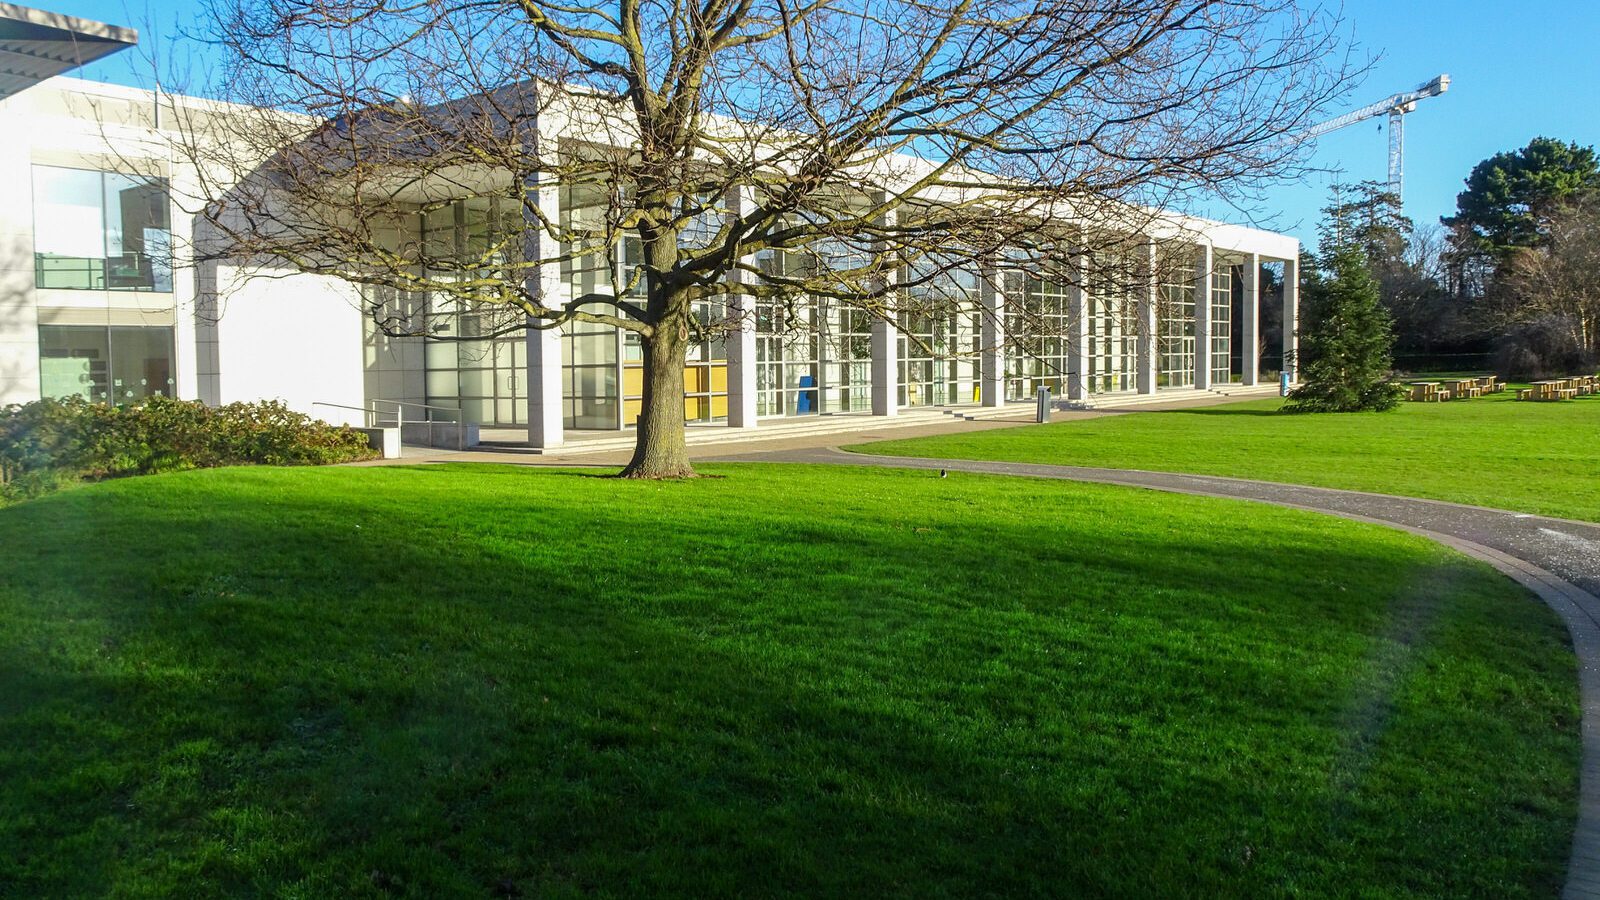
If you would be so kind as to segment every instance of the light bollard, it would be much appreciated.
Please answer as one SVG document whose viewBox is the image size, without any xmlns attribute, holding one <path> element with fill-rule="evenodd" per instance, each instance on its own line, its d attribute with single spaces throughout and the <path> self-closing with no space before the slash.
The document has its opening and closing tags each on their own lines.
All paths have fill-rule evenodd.
<svg viewBox="0 0 1600 900">
<path fill-rule="evenodd" d="M 1040 386 L 1037 391 L 1036 423 L 1049 423 L 1051 416 L 1051 390 L 1045 386 Z"/>
</svg>

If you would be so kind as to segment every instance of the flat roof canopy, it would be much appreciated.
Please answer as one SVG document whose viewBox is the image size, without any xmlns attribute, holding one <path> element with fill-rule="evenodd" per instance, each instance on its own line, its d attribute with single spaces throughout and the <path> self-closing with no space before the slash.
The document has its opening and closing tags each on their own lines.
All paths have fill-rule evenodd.
<svg viewBox="0 0 1600 900">
<path fill-rule="evenodd" d="M 12 4 L 0 3 L 0 101 L 35 84 L 136 44 L 138 36 L 135 30 Z"/>
</svg>

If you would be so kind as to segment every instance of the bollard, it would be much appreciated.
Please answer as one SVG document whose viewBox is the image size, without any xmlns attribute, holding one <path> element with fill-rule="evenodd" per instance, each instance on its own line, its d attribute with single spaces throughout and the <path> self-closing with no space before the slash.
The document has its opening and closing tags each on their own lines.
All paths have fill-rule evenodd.
<svg viewBox="0 0 1600 900">
<path fill-rule="evenodd" d="M 1045 386 L 1040 386 L 1037 391 L 1036 423 L 1049 423 L 1051 416 L 1051 390 Z"/>
</svg>

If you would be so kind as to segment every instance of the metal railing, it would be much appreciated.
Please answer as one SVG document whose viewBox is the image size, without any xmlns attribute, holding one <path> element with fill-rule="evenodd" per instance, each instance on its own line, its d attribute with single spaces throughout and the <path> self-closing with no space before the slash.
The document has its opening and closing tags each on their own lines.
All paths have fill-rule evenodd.
<svg viewBox="0 0 1600 900">
<path fill-rule="evenodd" d="M 428 446 L 438 446 L 433 440 L 432 426 L 436 424 L 454 424 L 456 450 L 465 450 L 465 423 L 461 421 L 461 411 L 458 409 L 408 401 L 375 399 L 360 407 L 319 401 L 313 403 L 313 408 L 320 407 L 361 412 L 363 416 L 363 427 L 394 427 L 401 430 L 401 439 L 404 444 L 404 428 L 407 423 L 406 408 L 423 410 L 421 418 L 411 420 L 412 424 L 429 425 L 429 437 Z M 393 406 L 393 418 L 392 423 L 383 420 L 384 413 L 379 407 L 380 403 Z M 439 421 L 434 417 L 436 411 L 450 414 L 452 418 Z"/>
</svg>

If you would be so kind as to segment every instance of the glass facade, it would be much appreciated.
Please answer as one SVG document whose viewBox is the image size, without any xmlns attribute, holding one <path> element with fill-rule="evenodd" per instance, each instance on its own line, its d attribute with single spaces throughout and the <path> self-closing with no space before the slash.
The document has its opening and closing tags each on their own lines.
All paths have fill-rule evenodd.
<svg viewBox="0 0 1600 900">
<path fill-rule="evenodd" d="M 819 303 L 811 298 L 796 298 L 785 302 L 758 301 L 756 318 L 757 382 L 757 416 L 806 415 L 821 413 L 822 409 L 819 379 L 822 341 L 820 326 L 827 318 L 819 315 Z"/>
<path fill-rule="evenodd" d="M 40 165 L 33 166 L 35 269 L 38 288 L 167 292 L 172 291 L 172 271 L 169 192 L 167 179 Z"/>
<path fill-rule="evenodd" d="M 435 337 L 424 341 L 426 403 L 460 410 L 463 421 L 485 425 L 522 426 L 527 424 L 526 388 L 527 350 L 523 311 L 512 307 L 463 304 L 457 301 L 430 298 L 427 313 Z M 425 258 L 434 266 L 427 275 L 439 281 L 490 276 L 518 255 L 516 244 L 521 222 L 505 220 L 519 215 L 521 209 L 499 197 L 479 197 L 450 202 L 419 211 L 415 221 Z"/>
<path fill-rule="evenodd" d="M 1077 368 L 1091 393 L 1123 392 L 1137 389 L 1140 315 L 1148 272 L 1123 253 L 1095 253 L 1085 273 L 1050 275 L 1019 266 L 1000 275 L 1005 333 L 1004 380 L 1007 400 L 1028 402 L 1042 385 L 1063 397 Z M 760 417 L 870 411 L 873 314 L 824 295 L 799 294 L 788 298 L 759 298 L 755 304 L 755 409 Z M 902 308 L 897 315 L 897 404 L 906 408 L 979 402 L 982 341 L 978 274 L 957 267 L 922 279 L 912 270 L 901 271 Z M 506 426 L 526 425 L 526 343 L 522 329 L 484 314 L 461 311 L 448 318 L 455 340 L 427 342 L 428 403 L 461 408 L 467 421 Z M 642 410 L 645 385 L 642 346 L 637 335 L 615 326 L 576 322 L 562 328 L 561 357 L 565 428 L 608 431 L 633 425 Z M 1196 336 L 1196 274 L 1192 262 L 1164 265 L 1158 281 L 1155 340 L 1157 384 L 1163 387 L 1193 386 L 1197 339 L 1210 340 L 1217 380 L 1230 378 L 1231 276 L 1226 268 L 1212 275 L 1210 294 L 1213 334 Z M 700 324 L 684 357 L 684 418 L 691 423 L 726 422 L 729 410 L 728 338 L 734 326 L 723 300 L 697 302 L 693 313 Z M 431 255 L 470 260 L 482 255 L 490 266 L 498 213 L 493 200 L 468 200 L 418 213 L 417 226 Z M 569 296 L 606 296 L 619 289 L 642 301 L 643 285 L 634 282 L 642 257 L 636 237 L 567 258 L 561 270 Z M 776 279 L 807 280 L 862 263 L 861 254 L 842 242 L 827 241 L 799 250 L 765 251 L 756 258 L 760 269 Z M 607 197 L 599 186 L 569 185 L 562 189 L 562 224 L 582 250 L 582 240 L 605 241 Z M 710 203 L 682 237 L 686 246 L 704 240 L 716 229 L 722 213 Z M 1071 339 L 1081 326 L 1086 356 L 1076 360 Z M 626 314 L 599 301 L 587 308 L 608 315 Z M 1074 321 L 1080 283 L 1085 320 Z"/>
<path fill-rule="evenodd" d="M 169 327 L 115 326 L 40 326 L 40 358 L 41 396 L 47 398 L 78 396 L 91 401 L 114 404 L 132 403 L 155 395 L 175 397 L 173 369 L 173 329 Z"/>
<path fill-rule="evenodd" d="M 1212 378 L 1214 384 L 1228 384 L 1232 379 L 1231 319 L 1233 290 L 1231 268 L 1221 264 L 1211 274 L 1210 308 L 1210 339 Z"/>
<path fill-rule="evenodd" d="M 525 333 L 516 327 L 503 334 L 513 317 L 508 309 L 458 311 L 437 325 L 438 334 L 453 335 L 456 339 L 426 341 L 424 349 L 427 401 L 429 405 L 461 410 L 463 421 L 493 425 L 525 425 L 527 412 L 526 394 L 523 386 L 527 366 Z"/>
<path fill-rule="evenodd" d="M 1059 281 L 1045 279 L 1031 275 L 1008 275 L 1006 279 L 1006 296 L 1009 304 L 1014 297 L 1022 297 L 1021 308 L 1012 304 L 1007 314 L 1007 333 L 1009 341 L 1007 386 L 1008 400 L 1018 401 L 1031 400 L 1039 387 L 1048 387 L 1055 396 L 1065 396 L 1067 377 L 1073 366 L 1069 357 L 1069 329 L 1071 317 L 1071 286 Z"/>
<path fill-rule="evenodd" d="M 1195 266 L 1190 263 L 1164 267 L 1158 297 L 1158 387 L 1192 387 L 1195 382 L 1195 301 Z"/>
<path fill-rule="evenodd" d="M 980 325 L 976 309 L 979 293 L 979 278 L 975 272 L 954 267 L 908 278 L 908 309 L 900 314 L 898 323 L 899 405 L 908 407 L 968 403 L 977 401 Z"/>
<path fill-rule="evenodd" d="M 829 303 L 823 307 L 823 330 L 820 343 L 824 392 L 821 398 L 821 407 L 831 412 L 856 412 L 871 411 L 871 337 L 873 316 L 865 310 Z"/>
<path fill-rule="evenodd" d="M 1090 282 L 1088 337 L 1089 350 L 1087 384 L 1091 392 L 1104 393 L 1134 390 L 1137 386 L 1138 325 L 1137 310 L 1130 284 L 1130 267 L 1126 260 L 1104 253 L 1095 255 Z"/>
</svg>

